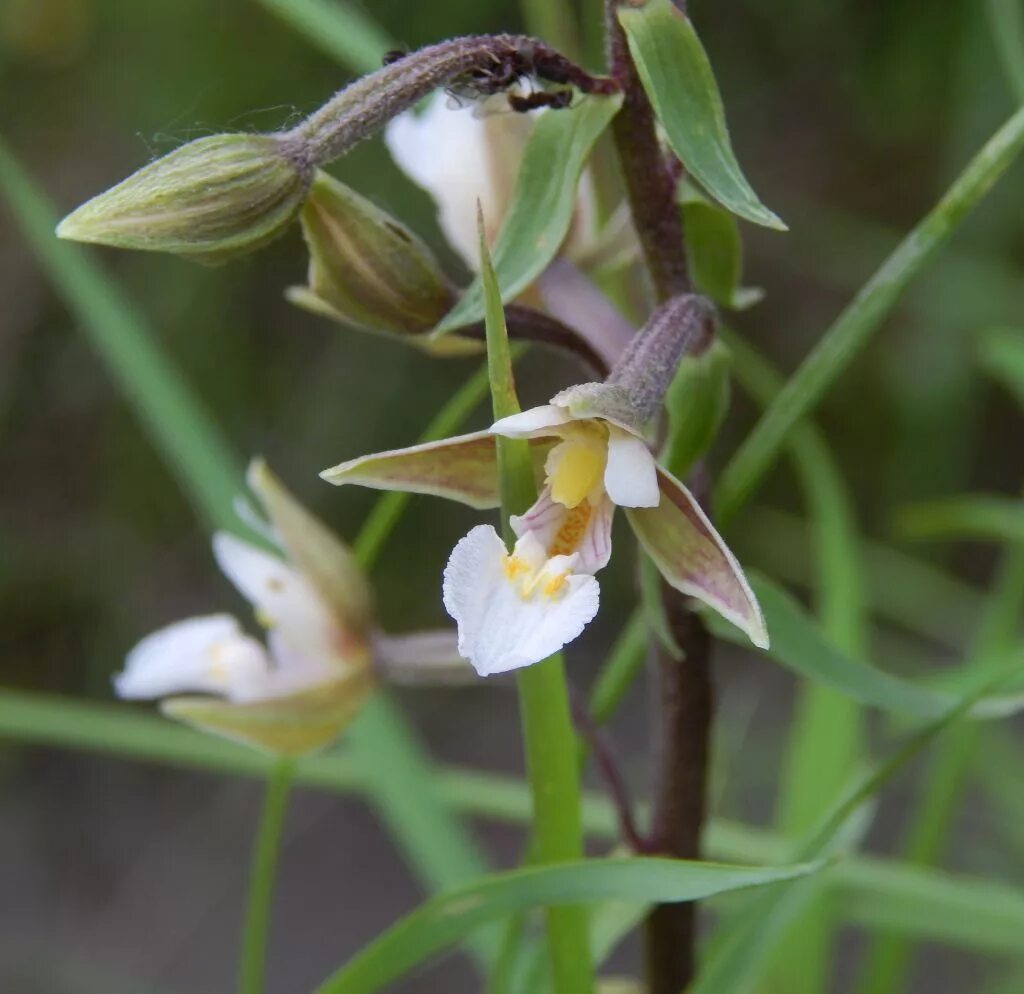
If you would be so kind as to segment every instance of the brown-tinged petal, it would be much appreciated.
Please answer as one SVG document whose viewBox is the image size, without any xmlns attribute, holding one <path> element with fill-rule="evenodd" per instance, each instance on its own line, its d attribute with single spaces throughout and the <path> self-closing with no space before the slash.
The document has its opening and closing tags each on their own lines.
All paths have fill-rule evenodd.
<svg viewBox="0 0 1024 994">
<path fill-rule="evenodd" d="M 162 701 L 161 710 L 168 716 L 215 734 L 280 755 L 296 756 L 311 752 L 330 743 L 349 725 L 374 687 L 371 667 L 352 668 L 343 678 L 289 696 L 243 704 L 202 697 L 177 697 Z"/>
<path fill-rule="evenodd" d="M 372 590 L 364 573 L 350 549 L 300 503 L 274 475 L 263 460 L 257 459 L 250 464 L 247 477 L 249 485 L 260 500 L 280 541 L 294 566 L 316 590 L 350 634 L 366 637 L 372 620 L 373 606 Z"/>
<path fill-rule="evenodd" d="M 342 463 L 320 473 L 323 479 L 336 485 L 354 484 L 381 490 L 393 490 L 438 496 L 463 503 L 477 509 L 490 509 L 500 505 L 497 469 L 496 444 L 494 437 L 489 431 L 482 431 L 365 456 Z M 530 446 L 537 470 L 542 467 L 544 458 L 551 445 L 550 439 L 531 440 Z"/>
<path fill-rule="evenodd" d="M 624 508 L 625 512 L 642 546 L 672 587 L 707 604 L 745 632 L 757 647 L 768 648 L 768 636 L 762 612 L 739 564 L 688 490 L 662 467 L 657 467 L 661 501 L 656 508 Z"/>
</svg>

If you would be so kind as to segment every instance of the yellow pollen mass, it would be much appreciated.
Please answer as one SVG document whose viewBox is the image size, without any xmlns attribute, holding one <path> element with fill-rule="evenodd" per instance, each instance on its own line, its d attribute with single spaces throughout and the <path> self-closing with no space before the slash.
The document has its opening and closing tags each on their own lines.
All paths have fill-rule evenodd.
<svg viewBox="0 0 1024 994">
<path fill-rule="evenodd" d="M 503 560 L 503 569 L 507 578 L 511 580 L 529 571 L 529 566 L 520 558 L 516 556 L 506 554 Z"/>
<path fill-rule="evenodd" d="M 548 598 L 554 598 L 562 592 L 566 584 L 566 580 L 569 571 L 565 571 L 557 575 L 548 579 L 542 590 L 543 595 Z"/>
<path fill-rule="evenodd" d="M 549 478 L 552 499 L 568 508 L 574 508 L 599 486 L 604 472 L 607 450 L 604 441 L 584 436 L 580 438 L 568 438 L 552 450 Z"/>
</svg>

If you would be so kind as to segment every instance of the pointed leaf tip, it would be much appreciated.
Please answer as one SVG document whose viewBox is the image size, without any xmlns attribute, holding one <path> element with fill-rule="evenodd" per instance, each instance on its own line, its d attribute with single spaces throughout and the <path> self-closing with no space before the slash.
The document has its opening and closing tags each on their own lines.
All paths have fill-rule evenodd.
<svg viewBox="0 0 1024 994">
<path fill-rule="evenodd" d="M 746 179 L 734 154 L 728 132 L 722 101 L 708 57 L 689 19 L 669 0 L 648 0 L 641 6 L 624 6 L 619 9 L 618 16 L 643 85 L 673 150 L 690 173 L 712 197 L 735 214 L 762 226 L 782 231 L 787 230 L 785 223 L 762 203 Z"/>
</svg>

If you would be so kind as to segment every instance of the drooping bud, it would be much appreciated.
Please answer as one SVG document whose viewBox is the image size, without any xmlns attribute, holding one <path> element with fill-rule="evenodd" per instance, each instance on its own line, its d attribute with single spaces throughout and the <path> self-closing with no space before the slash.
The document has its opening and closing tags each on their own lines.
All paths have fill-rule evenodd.
<svg viewBox="0 0 1024 994">
<path fill-rule="evenodd" d="M 318 171 L 300 216 L 303 232 L 310 256 L 307 286 L 289 288 L 288 299 L 299 306 L 342 323 L 377 332 L 394 333 L 430 351 L 447 355 L 481 352 L 483 343 L 453 336 L 432 341 L 426 335 L 453 305 L 456 296 L 429 248 L 404 225 L 353 190 L 326 174 Z"/>
<path fill-rule="evenodd" d="M 607 384 L 620 387 L 626 392 L 641 422 L 645 422 L 653 416 L 662 402 L 682 357 L 701 353 L 713 339 L 716 310 L 707 298 L 693 294 L 683 294 L 669 300 L 655 311 L 633 339 L 608 377 Z"/>
<path fill-rule="evenodd" d="M 58 237 L 122 248 L 168 252 L 210 263 L 219 262 L 256 249 L 278 236 L 299 213 L 313 174 L 302 144 L 292 138 L 270 135 L 223 134 L 196 139 L 142 168 L 116 186 L 85 203 L 61 222 L 57 229 Z"/>
</svg>

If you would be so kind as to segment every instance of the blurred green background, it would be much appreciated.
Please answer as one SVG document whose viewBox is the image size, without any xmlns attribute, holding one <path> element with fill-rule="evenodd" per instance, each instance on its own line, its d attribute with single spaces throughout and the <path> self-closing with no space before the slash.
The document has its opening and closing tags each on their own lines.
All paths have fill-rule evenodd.
<svg viewBox="0 0 1024 994">
<path fill-rule="evenodd" d="M 1006 3 L 824 0 L 694 2 L 691 11 L 718 74 L 738 155 L 759 193 L 791 226 L 788 236 L 748 229 L 747 282 L 767 289 L 767 300 L 733 322 L 783 369 L 792 369 L 844 303 L 1013 108 L 1020 85 L 1004 68 L 990 10 Z M 216 572 L 195 514 L 47 281 L 0 201 L 0 676 L 6 686 L 103 699 L 127 648 L 150 629 L 185 615 L 241 606 Z M 256 793 L 254 785 L 96 758 L 8 748 L 0 752 L 0 983 L 2 991 L 204 994 L 229 988 Z M 0 0 L 0 132 L 62 213 L 187 139 L 219 130 L 274 129 L 313 109 L 350 76 L 323 48 L 255 0 Z M 297 492 L 348 537 L 357 530 L 373 495 L 321 485 L 315 471 L 343 458 L 410 442 L 475 363 L 443 362 L 329 325 L 285 304 L 281 291 L 305 276 L 298 230 L 263 253 L 223 268 L 205 269 L 168 257 L 102 251 L 93 254 L 132 300 L 241 454 L 262 453 Z M 822 407 L 819 420 L 852 490 L 865 536 L 901 546 L 892 513 L 908 501 L 978 490 L 1017 494 L 1024 471 L 1021 413 L 976 364 L 977 335 L 994 326 L 1024 326 L 1024 207 L 1018 167 L 990 195 Z M 292 818 L 268 990 L 303 991 L 415 901 L 419 890 L 376 823 L 359 802 L 300 792 Z M 755 821 L 771 817 L 792 693 L 792 679 L 764 663 L 722 651 L 720 811 Z M 377 570 L 380 615 L 393 631 L 441 623 L 439 571 L 447 552 L 475 516 L 425 498 L 414 502 Z M 520 769 L 516 707 L 507 689 L 489 687 L 460 691 L 418 691 L 401 697 L 441 759 L 508 771 Z M 411 48 L 453 34 L 522 29 L 518 6 L 496 0 L 377 0 L 362 7 L 387 37 Z M 783 468 L 729 535 L 740 559 L 789 581 L 806 577 L 806 547 L 785 530 L 802 510 L 792 475 Z M 430 204 L 373 140 L 360 146 L 333 171 L 421 232 L 444 254 Z M 1016 850 L 991 841 L 1006 815 L 971 793 L 958 816 L 952 866 L 1021 883 L 1024 834 L 1012 825 Z M 632 564 L 620 556 L 606 580 L 602 620 L 570 654 L 571 676 L 585 686 L 631 604 Z M 950 950 L 930 950 L 914 973 L 916 991 L 967 991 L 993 965 Z M 950 624 L 948 645 L 880 631 L 874 657 L 896 668 L 954 659 L 970 633 Z M 639 689 L 615 729 L 632 782 L 642 791 L 646 772 L 645 697 Z M 987 584 L 994 561 L 990 546 L 905 546 L 978 585 Z M 571 364 L 531 356 L 520 374 L 525 402 L 536 402 L 577 375 Z M 471 990 L 464 966 L 453 962 L 400 985 L 402 991 Z M 915 780 L 909 775 L 883 805 L 875 843 L 890 848 Z M 750 424 L 754 411 L 739 395 L 711 462 L 718 465 Z M 501 863 L 516 858 L 517 833 L 490 828 L 483 835 Z M 586 0 L 583 13 L 593 22 L 600 4 Z"/>
</svg>

